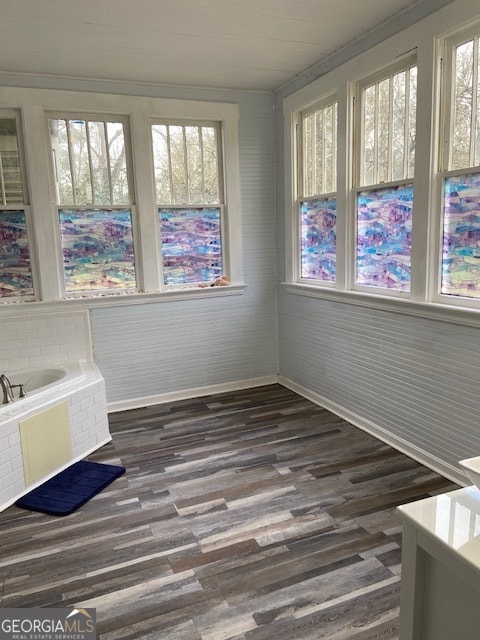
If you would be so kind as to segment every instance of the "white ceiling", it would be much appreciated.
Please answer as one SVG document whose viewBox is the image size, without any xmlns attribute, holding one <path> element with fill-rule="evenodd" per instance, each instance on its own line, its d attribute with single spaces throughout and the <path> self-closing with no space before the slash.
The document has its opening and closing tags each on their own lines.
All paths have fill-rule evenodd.
<svg viewBox="0 0 480 640">
<path fill-rule="evenodd" d="M 420 3 L 414 0 L 0 0 L 0 72 L 38 74 L 184 86 L 274 91 L 300 73 L 394 16 Z"/>
</svg>

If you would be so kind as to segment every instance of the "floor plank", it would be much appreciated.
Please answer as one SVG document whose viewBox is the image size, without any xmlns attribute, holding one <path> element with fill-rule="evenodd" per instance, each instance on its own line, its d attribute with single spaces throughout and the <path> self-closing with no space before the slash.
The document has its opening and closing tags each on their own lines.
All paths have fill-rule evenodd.
<svg viewBox="0 0 480 640">
<path fill-rule="evenodd" d="M 316 640 L 397 640 L 401 559 L 401 525 L 394 509 L 400 504 L 456 488 L 452 483 L 332 414 L 277 384 L 117 413 L 109 416 L 113 441 L 90 457 L 94 461 L 125 465 L 127 473 L 72 515 L 59 518 L 11 507 L 0 514 L 0 589 L 2 607 L 93 607 L 97 609 L 98 633 L 101 640 Z"/>
</svg>

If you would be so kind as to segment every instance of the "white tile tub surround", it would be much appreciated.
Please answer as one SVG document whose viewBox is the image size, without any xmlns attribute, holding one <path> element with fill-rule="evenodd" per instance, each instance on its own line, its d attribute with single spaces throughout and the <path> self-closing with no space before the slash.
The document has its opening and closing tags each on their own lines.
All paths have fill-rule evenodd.
<svg viewBox="0 0 480 640">
<path fill-rule="evenodd" d="M 32 368 L 68 362 L 93 361 L 93 354 L 88 311 L 77 311 L 44 313 L 38 312 L 29 317 L 25 315 L 7 315 L 0 317 L 0 373 L 11 372 L 16 369 Z"/>
<path fill-rule="evenodd" d="M 109 430 L 104 379 L 93 362 L 66 363 L 67 375 L 56 383 L 48 385 L 44 391 L 36 390 L 32 395 L 22 399 L 17 399 L 12 403 L 0 406 L 0 511 L 12 504 L 36 485 L 26 486 L 24 475 L 22 453 L 20 439 L 19 422 L 38 414 L 63 402 L 68 401 L 70 424 L 72 439 L 73 457 L 66 466 L 82 459 L 111 440 Z M 58 469 L 55 473 L 40 480 L 38 485 L 62 469 Z"/>
<path fill-rule="evenodd" d="M 82 459 L 111 440 L 108 425 L 106 396 L 104 380 L 94 362 L 88 311 L 76 310 L 65 312 L 37 312 L 31 316 L 10 314 L 0 317 L 0 372 L 19 380 L 21 376 L 33 370 L 62 368 L 67 373 L 64 377 L 42 389 L 36 389 L 23 398 L 6 405 L 0 405 L 0 510 L 5 509 L 36 485 L 26 486 L 20 440 L 19 422 L 68 400 L 73 453 L 73 458 L 69 464 Z"/>
</svg>

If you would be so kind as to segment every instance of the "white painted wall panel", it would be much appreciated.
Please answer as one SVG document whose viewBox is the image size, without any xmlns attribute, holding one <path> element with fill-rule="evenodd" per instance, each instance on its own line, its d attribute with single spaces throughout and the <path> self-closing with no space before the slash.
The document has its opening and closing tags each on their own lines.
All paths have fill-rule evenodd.
<svg viewBox="0 0 480 640">
<path fill-rule="evenodd" d="M 280 375 L 357 418 L 357 422 L 373 425 L 396 441 L 404 443 L 406 449 L 428 461 L 436 458 L 446 467 L 456 468 L 458 460 L 480 454 L 480 395 L 477 390 L 480 377 L 480 332 L 476 328 L 295 295 L 283 294 L 279 304 Z"/>
<path fill-rule="evenodd" d="M 159 97 L 179 97 L 236 102 L 240 104 L 239 134 L 244 267 L 247 288 L 242 295 L 166 302 L 142 305 L 113 307 L 91 310 L 91 319 L 95 361 L 106 380 L 108 402 L 120 401 L 275 375 L 278 369 L 277 358 L 274 220 L 273 201 L 273 152 L 272 97 L 268 94 L 194 91 L 181 90 L 176 93 L 171 89 L 160 92 Z"/>
<path fill-rule="evenodd" d="M 457 460 L 480 454 L 480 332 L 478 328 L 432 319 L 288 293 L 280 283 L 278 307 L 280 379 L 291 387 L 409 453 L 418 459 L 455 479 L 465 478 L 458 468 Z M 478 15 L 478 5 L 472 0 L 457 0 L 447 7 L 370 51 L 368 36 L 360 43 L 363 53 L 338 72 L 342 79 L 365 75 L 388 61 L 389 52 L 406 51 Z M 285 174 L 283 99 L 300 89 L 302 99 L 312 102 L 322 96 L 322 78 L 312 83 L 313 75 L 306 74 L 285 86 L 276 94 L 275 113 L 278 281 L 285 281 L 285 268 L 290 238 L 285 236 L 285 193 L 287 184 Z M 324 66 L 325 73 L 333 69 Z"/>
</svg>

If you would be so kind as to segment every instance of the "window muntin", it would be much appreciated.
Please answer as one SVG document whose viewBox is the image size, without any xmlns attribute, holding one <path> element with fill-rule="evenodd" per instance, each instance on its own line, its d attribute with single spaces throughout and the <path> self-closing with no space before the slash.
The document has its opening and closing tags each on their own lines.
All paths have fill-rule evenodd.
<svg viewBox="0 0 480 640">
<path fill-rule="evenodd" d="M 27 222 L 28 209 L 26 193 L 22 176 L 22 172 L 18 121 L 15 113 L 0 113 L 0 298 L 34 299 L 34 287 Z"/>
<path fill-rule="evenodd" d="M 301 162 L 300 171 L 301 181 L 298 206 L 300 233 L 300 278 L 308 281 L 312 280 L 327 284 L 334 284 L 336 277 L 336 216 L 337 200 L 336 196 L 337 182 L 337 100 L 333 99 L 301 114 Z"/>
<path fill-rule="evenodd" d="M 222 159 L 220 127 L 218 123 L 162 123 L 152 123 L 152 142 L 156 195 L 162 252 L 163 279 L 165 286 L 192 285 L 213 282 L 224 274 L 223 243 L 223 221 L 224 211 L 221 163 Z"/>
<path fill-rule="evenodd" d="M 410 62 L 376 79 L 360 86 L 360 119 L 358 131 L 360 153 L 358 179 L 356 194 L 356 241 L 355 284 L 360 287 L 372 287 L 395 293 L 410 292 L 413 201 L 413 181 L 416 129 L 416 103 L 417 69 L 414 63 Z"/>
<path fill-rule="evenodd" d="M 64 277 L 64 287 L 66 295 L 81 295 L 120 291 L 133 291 L 137 289 L 133 240 L 133 211 L 127 157 L 127 129 L 123 120 L 76 117 L 68 118 L 49 118 L 50 138 L 55 181 Z"/>
</svg>

